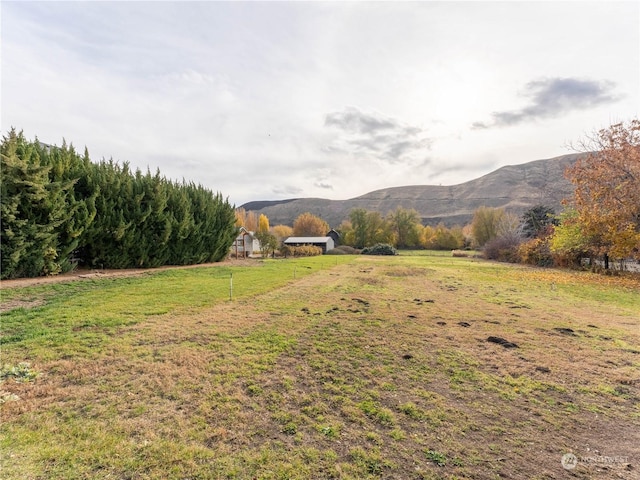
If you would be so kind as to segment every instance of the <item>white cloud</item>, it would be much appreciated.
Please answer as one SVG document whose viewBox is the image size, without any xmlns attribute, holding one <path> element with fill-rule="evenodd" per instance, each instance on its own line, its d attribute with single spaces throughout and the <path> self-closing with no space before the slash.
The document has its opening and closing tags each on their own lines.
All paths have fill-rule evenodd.
<svg viewBox="0 0 640 480">
<path fill-rule="evenodd" d="M 157 169 L 171 178 L 192 180 L 227 195 L 233 203 L 296 196 L 354 197 L 378 188 L 408 184 L 461 182 L 500 166 L 568 153 L 563 145 L 609 123 L 637 116 L 640 102 L 640 5 L 630 2 L 178 2 L 2 2 L 2 129 L 14 126 L 49 143 L 72 142 L 80 149 L 86 145 L 95 161 L 103 157 L 129 162 L 135 167 Z M 473 121 L 491 127 L 510 124 L 510 128 L 472 129 Z"/>
<path fill-rule="evenodd" d="M 404 124 L 395 119 L 375 113 L 365 113 L 354 107 L 347 107 L 341 111 L 328 113 L 325 117 L 325 126 L 337 129 L 340 134 L 327 149 L 331 152 L 347 155 L 356 160 L 367 160 L 374 159 L 384 163 L 395 164 L 402 163 L 406 164 L 423 163 L 431 142 L 426 133 L 419 127 Z"/>
</svg>

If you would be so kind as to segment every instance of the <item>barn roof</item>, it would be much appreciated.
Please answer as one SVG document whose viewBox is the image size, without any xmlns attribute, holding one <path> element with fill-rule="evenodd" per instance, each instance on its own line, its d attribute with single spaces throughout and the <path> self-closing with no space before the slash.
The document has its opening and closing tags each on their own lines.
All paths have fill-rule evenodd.
<svg viewBox="0 0 640 480">
<path fill-rule="evenodd" d="M 284 243 L 327 243 L 328 240 L 332 240 L 331 237 L 323 236 L 325 237 L 290 237 L 285 240 Z"/>
</svg>

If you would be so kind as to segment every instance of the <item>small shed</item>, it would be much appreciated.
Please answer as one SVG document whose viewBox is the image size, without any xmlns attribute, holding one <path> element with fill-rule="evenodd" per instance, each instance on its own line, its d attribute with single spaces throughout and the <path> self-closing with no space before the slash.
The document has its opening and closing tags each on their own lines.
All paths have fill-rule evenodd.
<svg viewBox="0 0 640 480">
<path fill-rule="evenodd" d="M 283 243 L 288 246 L 316 246 L 322 249 L 323 254 L 332 249 L 335 248 L 334 240 L 329 235 L 324 237 L 290 237 L 286 239 Z"/>
<path fill-rule="evenodd" d="M 254 234 L 254 232 L 249 231 L 244 227 L 240 227 L 239 232 L 231 247 L 230 254 L 236 258 L 243 257 L 243 258 L 252 257 L 255 253 L 260 252 L 261 248 L 260 243 Z"/>
</svg>

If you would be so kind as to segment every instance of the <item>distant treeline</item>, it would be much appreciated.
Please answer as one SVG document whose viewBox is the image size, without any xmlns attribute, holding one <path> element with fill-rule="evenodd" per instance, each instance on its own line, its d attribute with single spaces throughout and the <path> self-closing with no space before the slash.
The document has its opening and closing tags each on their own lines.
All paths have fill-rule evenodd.
<svg viewBox="0 0 640 480">
<path fill-rule="evenodd" d="M 173 182 L 156 173 L 132 171 L 127 163 L 119 164 L 111 160 L 95 163 L 90 160 L 87 149 L 82 156 L 64 141 L 61 147 L 45 145 L 37 140 L 30 141 L 12 129 L 3 139 L 1 147 L 1 279 L 47 275 L 68 271 L 78 264 L 96 268 L 129 268 L 195 264 L 219 261 L 227 254 L 236 234 L 234 207 L 218 194 L 190 182 Z"/>
</svg>

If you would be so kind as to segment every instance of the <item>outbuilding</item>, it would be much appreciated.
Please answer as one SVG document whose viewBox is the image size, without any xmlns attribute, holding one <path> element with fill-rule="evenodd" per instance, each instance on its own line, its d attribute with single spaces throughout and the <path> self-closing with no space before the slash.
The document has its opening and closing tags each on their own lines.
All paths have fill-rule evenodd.
<svg viewBox="0 0 640 480">
<path fill-rule="evenodd" d="M 334 240 L 329 235 L 324 237 L 290 237 L 286 239 L 283 243 L 288 246 L 296 247 L 303 246 L 316 246 L 321 248 L 324 255 L 328 250 L 332 250 L 335 246 Z"/>
<path fill-rule="evenodd" d="M 255 237 L 254 232 L 249 231 L 244 227 L 240 227 L 238 234 L 231 247 L 230 254 L 236 258 L 243 257 L 252 257 L 255 253 L 260 252 L 261 248 L 259 240 Z"/>
<path fill-rule="evenodd" d="M 334 248 L 340 245 L 340 234 L 334 229 L 330 229 L 326 236 L 328 236 L 332 238 L 334 242 Z"/>
</svg>

